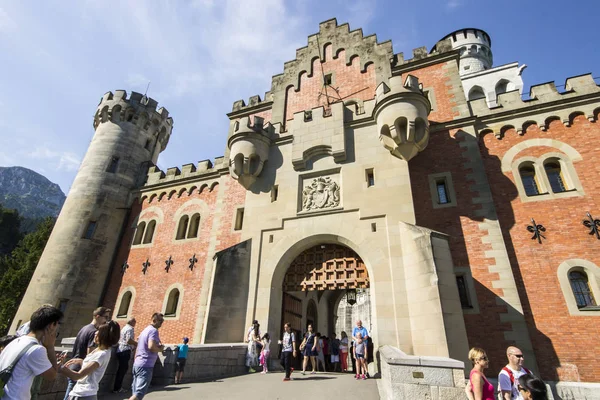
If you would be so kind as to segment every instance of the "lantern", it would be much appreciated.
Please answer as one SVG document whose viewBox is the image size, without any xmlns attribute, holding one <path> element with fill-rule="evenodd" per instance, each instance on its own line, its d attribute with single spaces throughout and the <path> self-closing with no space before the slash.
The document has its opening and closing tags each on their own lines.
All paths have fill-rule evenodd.
<svg viewBox="0 0 600 400">
<path fill-rule="evenodd" d="M 346 293 L 346 297 L 347 303 L 351 305 L 352 307 L 355 303 L 356 305 L 357 294 L 356 289 L 347 289 Z"/>
</svg>

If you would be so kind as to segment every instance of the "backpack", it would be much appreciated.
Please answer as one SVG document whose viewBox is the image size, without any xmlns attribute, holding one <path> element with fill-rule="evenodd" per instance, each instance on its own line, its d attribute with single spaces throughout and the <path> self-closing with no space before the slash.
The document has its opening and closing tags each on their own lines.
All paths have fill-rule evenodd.
<svg viewBox="0 0 600 400">
<path fill-rule="evenodd" d="M 0 372 L 0 398 L 4 396 L 4 387 L 9 381 L 12 376 L 13 371 L 15 367 L 24 354 L 36 343 L 32 342 L 25 346 L 11 363 L 8 367 L 1 371 Z"/>
<path fill-rule="evenodd" d="M 332 353 L 334 356 L 338 356 L 339 354 L 339 348 L 340 342 L 338 339 L 334 339 L 332 343 Z"/>
<path fill-rule="evenodd" d="M 515 383 L 515 378 L 513 373 L 511 369 L 505 366 L 502 370 L 506 372 L 509 376 L 511 384 L 511 389 L 514 387 Z M 502 396 L 502 392 L 503 391 L 499 390 L 498 399 L 500 400 L 504 400 Z M 524 367 L 520 367 L 528 374 L 532 374 L 531 371 Z"/>
</svg>

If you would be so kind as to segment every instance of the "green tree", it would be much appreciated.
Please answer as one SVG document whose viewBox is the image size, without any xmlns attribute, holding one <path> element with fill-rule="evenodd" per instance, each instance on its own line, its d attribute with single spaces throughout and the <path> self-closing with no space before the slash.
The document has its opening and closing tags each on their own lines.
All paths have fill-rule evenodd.
<svg viewBox="0 0 600 400">
<path fill-rule="evenodd" d="M 4 208 L 0 203 L 0 256 L 9 254 L 16 246 L 22 237 L 20 232 L 21 224 L 21 220 L 17 210 Z M 0 269 L 0 273 L 5 272 Z"/>
<path fill-rule="evenodd" d="M 41 223 L 35 231 L 26 235 L 19 243 L 9 256 L 4 256 L 0 257 L 0 271 L 4 271 L 0 279 L 0 335 L 5 335 L 24 295 L 52 230 L 55 220 L 49 216 Z"/>
</svg>

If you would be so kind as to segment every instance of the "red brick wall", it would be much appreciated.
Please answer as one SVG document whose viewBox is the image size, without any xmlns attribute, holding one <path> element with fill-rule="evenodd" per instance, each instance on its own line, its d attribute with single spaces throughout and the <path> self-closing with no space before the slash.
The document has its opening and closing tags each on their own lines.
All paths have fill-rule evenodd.
<svg viewBox="0 0 600 400">
<path fill-rule="evenodd" d="M 326 60 L 323 64 L 323 74 L 333 73 L 333 82 L 331 86 L 339 90 L 339 96 L 347 100 L 352 99 L 369 100 L 374 98 L 376 86 L 375 68 L 373 64 L 368 65 L 365 72 L 361 72 L 361 62 L 358 56 L 352 59 L 352 65 L 346 65 L 345 49 L 341 51 L 337 58 L 333 59 L 331 52 L 326 50 Z M 299 91 L 294 87 L 288 88 L 286 99 L 286 121 L 293 119 L 294 113 L 318 107 L 327 105 L 327 99 L 324 94 L 323 81 L 323 76 L 319 59 L 314 59 L 313 64 L 313 75 L 309 77 L 307 71 L 301 75 Z M 338 99 L 338 94 L 329 86 L 327 92 L 332 100 Z"/>
<path fill-rule="evenodd" d="M 455 77 L 452 73 L 453 69 L 458 75 L 458 70 L 456 66 L 456 61 L 450 61 L 434 65 L 421 69 L 408 72 L 404 75 L 412 75 L 418 78 L 420 83 L 422 83 L 425 89 L 432 88 L 435 98 L 435 109 L 429 114 L 429 122 L 439 122 L 448 121 L 459 115 L 459 112 L 453 108 L 457 106 L 460 101 L 464 101 L 464 97 L 459 99 L 451 90 L 450 81 Z"/>
<path fill-rule="evenodd" d="M 115 304 L 118 294 L 126 287 L 133 286 L 136 291 L 132 312 L 138 321 L 139 331 L 148 323 L 152 313 L 163 311 L 163 303 L 169 287 L 175 283 L 181 284 L 183 288 L 182 304 L 178 319 L 166 319 L 160 331 L 162 341 L 168 343 L 179 342 L 183 336 L 193 337 L 197 318 L 200 292 L 202 288 L 205 267 L 207 260 L 212 260 L 214 253 L 238 243 L 241 235 L 233 227 L 236 209 L 244 203 L 246 189 L 227 176 L 211 191 L 207 187 L 200 194 L 196 188 L 190 196 L 186 192 L 179 198 L 176 193 L 169 199 L 165 195 L 159 202 L 157 197 L 150 204 L 146 199 L 141 206 L 134 205 L 129 226 L 133 224 L 140 212 L 151 207 L 159 206 L 164 214 L 163 222 L 157 225 L 151 247 L 129 247 L 135 230 L 129 229 L 122 242 L 122 246 L 104 304 L 113 308 L 115 317 L 119 305 Z M 178 222 L 174 220 L 175 214 L 182 205 L 192 199 L 199 199 L 205 202 L 208 212 L 201 212 L 201 220 L 198 240 L 174 241 Z M 226 191 L 223 197 L 222 212 L 217 211 L 217 199 L 219 192 Z M 184 209 L 184 213 L 190 216 L 196 211 L 200 211 L 199 206 L 190 205 Z M 194 253 L 198 261 L 193 271 L 188 268 L 190 259 Z M 165 262 L 171 255 L 174 262 L 168 274 L 165 270 Z M 120 267 L 126 259 L 130 267 L 125 274 L 121 276 Z M 151 264 L 144 276 L 142 272 L 142 264 L 148 258 Z M 209 243 L 211 239 L 216 241 L 216 248 L 209 252 Z M 152 215 L 146 214 L 143 219 L 150 219 Z"/>
<path fill-rule="evenodd" d="M 506 363 L 505 349 L 511 344 L 504 339 L 504 332 L 512 329 L 511 325 L 500 321 L 500 313 L 507 313 L 506 307 L 497 305 L 497 297 L 503 295 L 502 289 L 492 288 L 492 281 L 500 279 L 497 273 L 491 273 L 487 270 L 496 261 L 485 257 L 485 251 L 493 250 L 491 245 L 483 243 L 481 238 L 488 233 L 479 229 L 482 218 L 474 214 L 481 206 L 472 204 L 472 198 L 479 194 L 471 191 L 471 186 L 475 183 L 466 176 L 473 171 L 462 166 L 465 162 L 464 151 L 458 144 L 465 139 L 454 130 L 433 133 L 425 151 L 410 161 L 410 173 L 417 225 L 426 227 L 449 235 L 450 247 L 454 265 L 458 267 L 470 267 L 475 284 L 476 295 L 481 314 L 465 314 L 465 323 L 470 347 L 476 346 L 484 348 L 490 358 L 490 371 L 499 371 Z M 457 207 L 433 209 L 428 174 L 450 172 L 456 195 Z"/>
<path fill-rule="evenodd" d="M 600 183 L 598 179 L 600 166 L 596 161 L 596 150 L 600 144 L 600 123 L 590 123 L 584 116 L 576 117 L 572 127 L 566 127 L 559 121 L 553 121 L 545 133 L 533 124 L 522 137 L 510 130 L 501 141 L 489 134 L 482 138 L 481 147 L 490 183 L 520 292 L 527 294 L 521 296 L 542 376 L 547 379 L 556 379 L 558 368 L 558 377 L 562 380 L 600 381 L 600 373 L 597 363 L 600 358 L 600 344 L 596 334 L 600 321 L 599 317 L 570 316 L 558 281 L 557 270 L 560 264 L 568 259 L 577 258 L 584 259 L 600 265 L 600 241 L 588 235 L 588 230 L 581 223 L 587 212 L 600 215 L 599 200 Z M 573 164 L 585 192 L 585 196 L 523 203 L 517 193 L 512 173 L 501 174 L 500 161 L 506 152 L 516 144 L 534 138 L 551 138 L 568 144 L 580 153 L 584 160 Z M 541 245 L 531 239 L 531 234 L 525 230 L 525 226 L 531 224 L 530 217 L 546 227 L 545 239 Z M 537 157 L 548 152 L 561 152 L 555 148 L 543 147 L 527 148 L 517 154 L 514 159 L 526 156 Z"/>
</svg>

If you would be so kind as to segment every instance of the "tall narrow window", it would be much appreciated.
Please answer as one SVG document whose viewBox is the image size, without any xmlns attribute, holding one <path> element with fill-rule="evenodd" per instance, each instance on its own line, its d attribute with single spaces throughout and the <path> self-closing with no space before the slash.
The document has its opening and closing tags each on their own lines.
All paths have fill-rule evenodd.
<svg viewBox="0 0 600 400">
<path fill-rule="evenodd" d="M 185 239 L 188 226 L 189 219 L 190 218 L 186 215 L 180 218 L 177 232 L 176 239 L 177 240 Z"/>
<path fill-rule="evenodd" d="M 153 220 L 148 223 L 144 237 L 143 242 L 145 244 L 152 243 L 154 232 L 155 232 L 156 222 L 157 221 Z"/>
<path fill-rule="evenodd" d="M 573 293 L 575 297 L 577 304 L 578 308 L 582 308 L 590 306 L 596 306 L 596 303 L 590 288 L 587 274 L 585 272 L 577 271 L 571 271 L 569 274 L 569 279 Z"/>
<path fill-rule="evenodd" d="M 97 225 L 97 222 L 95 221 L 90 221 L 88 224 L 88 225 L 83 237 L 85 239 L 92 239 L 93 236 Z"/>
<path fill-rule="evenodd" d="M 170 291 L 164 315 L 167 316 L 176 316 L 179 301 L 180 293 L 178 289 L 175 288 Z"/>
<path fill-rule="evenodd" d="M 200 219 L 200 214 L 194 214 L 191 219 L 187 236 L 187 238 L 196 238 L 198 235 Z"/>
<path fill-rule="evenodd" d="M 374 171 L 371 167 L 370 169 L 365 170 L 365 174 L 367 185 L 367 187 L 371 187 L 375 185 L 374 175 Z"/>
<path fill-rule="evenodd" d="M 117 318 L 123 318 L 127 317 L 129 310 L 132 298 L 132 291 L 128 291 L 123 294 L 117 315 Z"/>
<path fill-rule="evenodd" d="M 527 196 L 534 196 L 540 194 L 539 191 L 535 175 L 535 170 L 533 166 L 522 166 L 519 170 L 525 192 Z"/>
<path fill-rule="evenodd" d="M 144 222 L 140 222 L 137 227 L 134 237 L 133 245 L 137 245 L 142 243 L 143 235 L 144 237 L 144 232 L 146 227 L 146 223 Z"/>
<path fill-rule="evenodd" d="M 273 202 L 277 201 L 278 195 L 278 185 L 274 185 L 271 191 L 271 202 Z"/>
<path fill-rule="evenodd" d="M 466 279 L 464 275 L 456 276 L 456 281 L 458 289 L 459 294 L 459 298 L 461 303 L 462 308 L 473 308 L 469 295 Z"/>
<path fill-rule="evenodd" d="M 244 210 L 243 208 L 239 208 L 241 209 L 237 209 L 236 215 L 235 226 L 234 230 L 241 230 L 243 226 Z"/>
<path fill-rule="evenodd" d="M 446 204 L 450 203 L 450 200 L 446 181 L 445 179 L 441 179 L 441 180 L 436 181 L 436 188 L 438 199 L 438 204 Z"/>
<path fill-rule="evenodd" d="M 565 192 L 566 188 L 563 181 L 562 176 L 561 168 L 559 162 L 551 162 L 544 165 L 545 169 L 552 191 L 555 193 Z"/>
<path fill-rule="evenodd" d="M 119 158 L 115 156 L 112 156 L 108 166 L 106 170 L 106 172 L 112 173 L 116 173 L 118 168 Z"/>
<path fill-rule="evenodd" d="M 324 85 L 332 85 L 332 74 L 326 74 L 324 77 Z"/>
</svg>

